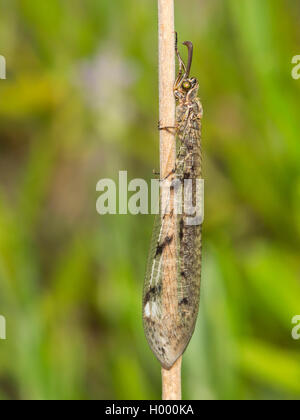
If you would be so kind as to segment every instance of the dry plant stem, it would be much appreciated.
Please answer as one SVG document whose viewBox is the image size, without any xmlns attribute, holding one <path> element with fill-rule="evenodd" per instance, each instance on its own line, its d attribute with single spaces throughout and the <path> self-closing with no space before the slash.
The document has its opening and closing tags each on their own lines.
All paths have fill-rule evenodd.
<svg viewBox="0 0 300 420">
<path fill-rule="evenodd" d="M 174 19 L 174 0 L 158 0 L 159 32 L 159 116 L 161 127 L 175 127 L 175 101 L 173 92 L 173 88 L 175 77 L 175 42 Z M 174 240 L 171 245 L 165 249 L 164 259 L 165 263 L 163 273 L 163 311 L 165 315 L 166 327 L 168 326 L 168 314 L 178 312 L 174 302 L 170 297 L 176 295 L 177 282 L 176 261 L 176 243 Z M 160 130 L 160 172 L 162 180 L 169 175 L 175 167 L 176 155 L 176 149 L 175 134 L 174 130 Z M 164 400 L 177 400 L 181 399 L 181 357 L 170 370 L 162 369 L 162 387 L 163 391 L 162 396 Z M 172 209 L 174 202 L 171 191 L 171 196 L 170 213 L 169 217 L 175 233 L 175 224 L 176 220 L 172 213 Z M 168 193 L 162 189 L 162 194 Z M 164 201 L 161 196 L 162 203 Z"/>
<path fill-rule="evenodd" d="M 169 370 L 162 368 L 162 400 L 181 400 L 181 367 L 182 357 L 180 357 L 175 363 L 171 369 Z"/>
</svg>

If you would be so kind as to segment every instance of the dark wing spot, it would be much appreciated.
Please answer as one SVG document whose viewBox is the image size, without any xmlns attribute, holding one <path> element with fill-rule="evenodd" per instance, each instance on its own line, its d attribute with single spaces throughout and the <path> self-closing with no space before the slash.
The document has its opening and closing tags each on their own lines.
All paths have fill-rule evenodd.
<svg viewBox="0 0 300 420">
<path fill-rule="evenodd" d="M 189 302 L 187 298 L 186 297 L 184 298 L 180 301 L 179 305 L 187 305 Z"/>
<path fill-rule="evenodd" d="M 158 243 L 156 250 L 155 257 L 157 257 L 157 256 L 162 254 L 164 246 L 163 248 L 163 245 L 159 244 Z"/>
<path fill-rule="evenodd" d="M 156 250 L 155 257 L 158 257 L 156 256 L 161 255 L 165 247 L 170 244 L 173 240 L 173 235 L 171 236 L 166 236 L 166 237 L 163 243 L 162 244 L 158 244 Z"/>
<path fill-rule="evenodd" d="M 181 241 L 183 238 L 184 222 L 184 221 L 181 217 L 180 224 L 180 226 L 179 237 Z"/>
<path fill-rule="evenodd" d="M 145 294 L 144 301 L 144 306 L 147 304 L 150 299 L 151 295 L 150 291 L 149 291 Z"/>
<path fill-rule="evenodd" d="M 173 235 L 171 236 L 166 236 L 165 241 L 165 246 L 170 244 L 173 240 Z"/>
<path fill-rule="evenodd" d="M 160 294 L 161 292 L 161 285 L 159 285 L 150 288 L 145 295 L 144 300 L 144 305 L 146 305 L 149 300 L 153 297 Z"/>
</svg>

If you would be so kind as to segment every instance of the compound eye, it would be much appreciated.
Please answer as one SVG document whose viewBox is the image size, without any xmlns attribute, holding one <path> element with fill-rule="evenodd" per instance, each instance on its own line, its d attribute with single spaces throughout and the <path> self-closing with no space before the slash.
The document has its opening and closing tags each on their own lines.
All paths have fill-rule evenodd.
<svg viewBox="0 0 300 420">
<path fill-rule="evenodd" d="M 184 90 L 189 91 L 187 90 L 191 89 L 191 83 L 188 81 L 184 81 L 186 82 L 183 82 L 182 86 Z"/>
</svg>

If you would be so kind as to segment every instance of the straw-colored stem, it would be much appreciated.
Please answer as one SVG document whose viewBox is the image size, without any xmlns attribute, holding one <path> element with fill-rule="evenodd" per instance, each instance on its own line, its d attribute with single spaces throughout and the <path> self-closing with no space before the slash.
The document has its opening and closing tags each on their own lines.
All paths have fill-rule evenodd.
<svg viewBox="0 0 300 420">
<path fill-rule="evenodd" d="M 181 400 L 181 369 L 182 357 L 180 357 L 175 363 L 171 369 L 169 370 L 162 368 L 162 400 Z"/>
<path fill-rule="evenodd" d="M 160 125 L 163 127 L 175 127 L 175 101 L 173 92 L 173 88 L 175 77 L 175 54 L 174 7 L 174 0 L 158 0 L 159 32 L 159 113 Z M 177 310 L 175 301 L 173 304 L 167 296 L 176 296 L 177 281 L 176 270 L 176 244 L 174 240 L 165 252 L 164 259 L 169 262 L 164 266 L 163 275 L 163 311 L 167 314 Z M 160 172 L 162 180 L 169 175 L 175 167 L 176 155 L 176 146 L 174 130 L 160 130 Z M 177 400 L 181 399 L 181 357 L 170 370 L 162 369 L 162 396 L 163 400 Z M 175 218 L 171 215 L 172 211 L 169 216 L 175 230 Z M 170 209 L 172 210 L 173 200 L 171 194 L 171 202 Z M 162 194 L 166 193 L 163 188 Z"/>
</svg>

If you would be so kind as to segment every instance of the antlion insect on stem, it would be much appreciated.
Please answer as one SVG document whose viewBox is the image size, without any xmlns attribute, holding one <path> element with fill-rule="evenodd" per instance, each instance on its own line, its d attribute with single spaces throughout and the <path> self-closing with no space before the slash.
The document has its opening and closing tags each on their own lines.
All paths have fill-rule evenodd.
<svg viewBox="0 0 300 420">
<path fill-rule="evenodd" d="M 193 44 L 189 41 L 183 42 L 188 50 L 187 64 L 182 60 L 177 43 L 177 35 L 174 49 L 174 0 L 158 0 L 159 10 L 159 78 L 160 120 L 163 126 L 160 130 L 161 180 L 160 214 L 156 219 L 144 286 L 143 303 L 143 319 L 145 332 L 149 345 L 162 366 L 163 399 L 181 399 L 181 357 L 191 338 L 195 327 L 199 304 L 201 268 L 201 228 L 203 217 L 201 213 L 203 201 L 198 188 L 202 174 L 201 135 L 202 106 L 198 97 L 199 84 L 196 78 L 190 77 L 193 54 Z M 178 74 L 175 81 L 175 53 L 179 64 Z M 183 199 L 183 208 L 178 213 L 178 204 Z M 171 183 L 172 188 L 166 188 L 165 183 Z M 175 97 L 177 102 L 175 119 Z"/>
</svg>

